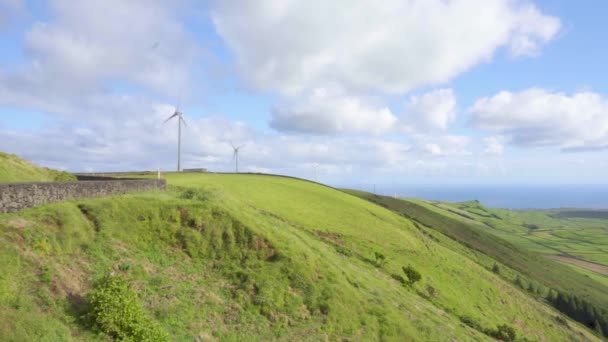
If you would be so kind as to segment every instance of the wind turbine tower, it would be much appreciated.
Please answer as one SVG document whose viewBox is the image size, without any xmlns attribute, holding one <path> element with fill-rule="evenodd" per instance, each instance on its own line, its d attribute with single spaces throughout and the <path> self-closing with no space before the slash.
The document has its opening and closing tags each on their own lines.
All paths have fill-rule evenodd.
<svg viewBox="0 0 608 342">
<path fill-rule="evenodd" d="M 232 147 L 234 152 L 233 154 L 233 158 L 235 161 L 235 172 L 238 173 L 239 173 L 238 166 L 239 150 L 245 145 L 235 146 L 231 141 L 231 145 Z"/>
<path fill-rule="evenodd" d="M 177 160 L 177 171 L 180 172 L 181 170 L 181 128 L 182 122 L 186 128 L 187 126 L 185 121 L 183 118 L 183 114 L 179 109 L 179 105 L 178 105 L 175 110 L 173 114 L 170 117 L 166 119 L 164 123 L 165 123 L 176 117 L 178 118 L 178 139 Z"/>
</svg>

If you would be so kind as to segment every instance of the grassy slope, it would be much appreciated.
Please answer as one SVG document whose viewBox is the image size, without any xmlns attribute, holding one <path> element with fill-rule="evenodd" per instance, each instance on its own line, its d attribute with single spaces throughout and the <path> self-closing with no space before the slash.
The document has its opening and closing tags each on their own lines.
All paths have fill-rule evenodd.
<svg viewBox="0 0 608 342">
<path fill-rule="evenodd" d="M 447 211 L 444 204 L 438 206 L 426 201 L 418 200 L 397 200 L 389 198 L 383 198 L 383 202 L 396 210 L 422 222 L 487 254 L 549 287 L 578 294 L 589 301 L 600 304 L 603 308 L 608 308 L 608 291 L 604 285 L 577 272 L 572 272 L 571 267 L 547 259 L 519 247 L 515 244 L 491 233 L 488 226 L 478 221 L 468 212 Z"/>
<path fill-rule="evenodd" d="M 40 167 L 33 164 L 20 158 L 15 155 L 7 154 L 0 151 L 0 182 L 11 182 L 62 181 L 72 181 L 76 180 L 75 176 L 68 173 Z"/>
<path fill-rule="evenodd" d="M 252 339 L 319 340 L 349 337 L 359 340 L 486 340 L 487 336 L 461 323 L 459 317 L 468 316 L 483 327 L 492 329 L 504 323 L 514 326 L 520 339 L 525 336 L 532 340 L 569 341 L 596 338 L 570 320 L 566 326 L 555 321 L 558 312 L 536 301 L 477 263 L 473 252 L 463 247 L 448 246 L 418 228 L 410 221 L 371 203 L 326 187 L 290 179 L 264 176 L 184 174 L 168 176 L 170 184 L 200 189 L 189 199 L 174 191 L 59 203 L 14 214 L 0 215 L 0 315 L 5 318 L 0 324 L 0 334 L 10 340 L 82 340 L 105 339 L 78 320 L 86 303 L 83 299 L 94 280 L 112 271 L 128 278 L 137 290 L 146 308 L 176 340 L 209 339 Z M 411 265 L 421 272 L 422 280 L 411 288 L 404 287 L 392 278 L 405 265 Z M 381 268 L 373 264 L 374 252 L 385 254 L 388 262 Z"/>
<path fill-rule="evenodd" d="M 535 210 L 517 211 L 485 208 L 476 202 L 465 202 L 461 203 L 434 203 L 436 207 L 456 210 L 478 222 L 483 223 L 486 230 L 522 248 L 547 255 L 558 255 L 595 263 L 608 267 L 608 254 L 605 249 L 608 244 L 608 222 L 605 217 L 607 211 L 589 210 L 565 210 L 561 209 L 549 210 Z M 592 272 L 586 269 L 568 264 L 579 272 L 608 286 L 608 275 Z"/>
</svg>

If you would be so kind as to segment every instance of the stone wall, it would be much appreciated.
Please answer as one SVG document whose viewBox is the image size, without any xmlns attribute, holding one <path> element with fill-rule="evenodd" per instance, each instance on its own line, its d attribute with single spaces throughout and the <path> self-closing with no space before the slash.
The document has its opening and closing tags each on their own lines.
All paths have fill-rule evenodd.
<svg viewBox="0 0 608 342">
<path fill-rule="evenodd" d="M 56 202 L 71 199 L 99 197 L 124 194 L 128 193 L 149 191 L 157 189 L 162 190 L 166 190 L 166 181 L 154 179 L 131 179 L 127 180 L 117 179 L 115 180 L 98 180 L 71 182 L 42 182 L 20 183 L 0 183 L 0 213 L 6 213 L 36 206 L 42 204 Z"/>
</svg>

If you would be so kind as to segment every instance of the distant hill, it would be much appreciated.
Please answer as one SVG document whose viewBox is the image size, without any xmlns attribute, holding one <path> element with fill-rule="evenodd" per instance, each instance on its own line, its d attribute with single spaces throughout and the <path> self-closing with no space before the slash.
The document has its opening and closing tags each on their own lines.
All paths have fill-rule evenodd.
<svg viewBox="0 0 608 342">
<path fill-rule="evenodd" d="M 59 171 L 47 168 L 40 167 L 13 154 L 9 154 L 0 152 L 0 182 L 29 182 L 60 181 L 75 181 L 76 177 L 67 172 Z"/>
</svg>

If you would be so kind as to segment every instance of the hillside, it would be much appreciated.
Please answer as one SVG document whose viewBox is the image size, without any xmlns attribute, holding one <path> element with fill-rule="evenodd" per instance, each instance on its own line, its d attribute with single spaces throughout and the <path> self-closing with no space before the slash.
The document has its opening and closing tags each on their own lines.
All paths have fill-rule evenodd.
<svg viewBox="0 0 608 342">
<path fill-rule="evenodd" d="M 15 155 L 0 152 L 0 182 L 34 182 L 57 181 L 75 181 L 76 177 L 66 172 L 49 169 L 40 167 L 20 158 Z"/>
<path fill-rule="evenodd" d="M 0 215 L 0 255 L 2 275 L 0 279 L 0 335 L 12 340 L 105 340 L 109 337 L 142 337 L 145 331 L 156 339 L 187 340 L 339 340 L 491 340 L 495 337 L 520 340 L 570 341 L 598 339 L 587 330 L 481 265 L 472 250 L 421 229 L 413 222 L 379 206 L 328 187 L 287 178 L 247 175 L 170 174 L 168 180 L 173 189 L 165 193 L 151 193 L 53 204 L 13 214 Z M 412 283 L 418 271 L 422 279 Z"/>
<path fill-rule="evenodd" d="M 518 210 L 492 209 L 483 207 L 476 202 L 464 202 L 462 203 L 434 203 L 436 207 L 460 211 L 478 222 L 484 225 L 488 232 L 507 240 L 522 248 L 542 254 L 554 260 L 559 261 L 592 278 L 608 286 L 608 253 L 605 248 L 608 244 L 608 210 L 564 209 L 538 210 Z"/>
<path fill-rule="evenodd" d="M 435 231 L 439 232 L 479 252 L 484 256 L 486 267 L 491 268 L 496 260 L 503 264 L 501 276 L 543 300 L 547 300 L 564 312 L 569 314 L 592 328 L 604 325 L 603 331 L 608 325 L 608 288 L 601 282 L 568 266 L 551 260 L 520 246 L 517 242 L 517 238 L 507 239 L 502 237 L 512 234 L 508 229 L 518 230 L 523 229 L 528 231 L 533 223 L 521 223 L 512 217 L 520 214 L 502 210 L 491 210 L 483 207 L 477 202 L 454 204 L 408 199 L 399 199 L 362 192 L 349 190 L 348 192 L 380 205 Z M 529 212 L 522 215 L 539 217 L 537 213 Z M 504 234 L 496 235 L 495 230 L 501 227 Z M 535 222 L 532 218 L 528 216 L 528 222 Z"/>
</svg>

